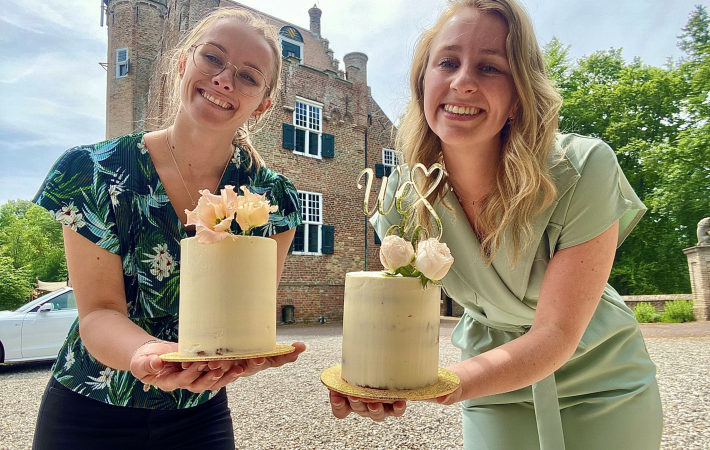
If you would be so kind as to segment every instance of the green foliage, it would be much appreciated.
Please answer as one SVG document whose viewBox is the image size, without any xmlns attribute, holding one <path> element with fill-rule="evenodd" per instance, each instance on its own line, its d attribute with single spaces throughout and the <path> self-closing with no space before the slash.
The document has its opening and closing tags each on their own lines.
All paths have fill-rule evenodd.
<svg viewBox="0 0 710 450">
<path fill-rule="evenodd" d="M 656 310 L 652 304 L 647 302 L 639 302 L 634 309 L 634 314 L 636 318 L 639 323 L 653 323 L 660 322 L 662 317 Z"/>
<path fill-rule="evenodd" d="M 710 70 L 710 21 L 705 7 L 698 6 L 693 10 L 678 44 L 689 56 L 678 63 L 671 62 L 662 68 L 645 65 L 638 58 L 629 63 L 623 58 L 621 50 L 599 51 L 573 62 L 568 59 L 569 48 L 555 38 L 544 47 L 549 72 L 564 98 L 560 116 L 560 127 L 563 132 L 573 132 L 603 139 L 615 149 L 619 162 L 633 188 L 648 208 L 648 212 L 618 251 L 609 282 L 622 294 L 662 294 L 691 292 L 686 258 L 682 250 L 696 244 L 695 228 L 698 221 L 710 211 Z"/>
<path fill-rule="evenodd" d="M 31 273 L 24 267 L 18 268 L 14 267 L 11 258 L 0 256 L 0 311 L 16 309 L 25 303 L 29 298 L 33 290 Z"/>
<path fill-rule="evenodd" d="M 43 208 L 25 200 L 16 200 L 0 206 L 0 255 L 7 270 L 13 269 L 24 274 L 21 278 L 32 284 L 38 278 L 43 281 L 64 281 L 67 277 L 67 272 L 61 225 Z"/>
<path fill-rule="evenodd" d="M 678 323 L 691 322 L 696 320 L 693 311 L 693 301 L 679 300 L 665 302 L 665 310 L 662 318 L 662 322 L 669 323 Z"/>
</svg>

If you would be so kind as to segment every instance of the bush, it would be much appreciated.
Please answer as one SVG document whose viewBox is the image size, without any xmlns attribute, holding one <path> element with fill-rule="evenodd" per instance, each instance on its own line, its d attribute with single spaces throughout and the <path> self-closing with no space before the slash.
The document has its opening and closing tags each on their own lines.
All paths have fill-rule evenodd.
<svg viewBox="0 0 710 450">
<path fill-rule="evenodd" d="M 638 302 L 634 309 L 634 314 L 636 318 L 639 323 L 655 323 L 661 321 L 662 315 L 657 312 L 655 308 L 651 303 L 645 302 Z"/>
<path fill-rule="evenodd" d="M 11 258 L 5 257 L 0 257 L 0 310 L 14 310 L 26 303 L 29 299 L 33 289 L 31 275 L 25 267 L 14 269 Z"/>
<path fill-rule="evenodd" d="M 679 323 L 695 321 L 693 310 L 693 301 L 679 300 L 665 302 L 665 311 L 661 320 L 666 323 Z"/>
</svg>

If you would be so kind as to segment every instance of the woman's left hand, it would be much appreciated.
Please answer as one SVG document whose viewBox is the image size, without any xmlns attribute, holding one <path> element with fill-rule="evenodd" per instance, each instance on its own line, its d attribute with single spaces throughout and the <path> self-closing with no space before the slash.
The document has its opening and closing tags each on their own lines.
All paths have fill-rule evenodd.
<svg viewBox="0 0 710 450">
<path fill-rule="evenodd" d="M 388 403 L 384 403 L 380 400 L 369 399 L 354 397 L 349 397 L 331 390 L 329 396 L 333 414 L 337 419 L 344 419 L 352 412 L 364 417 L 368 417 L 375 421 L 379 422 L 390 416 L 395 417 L 400 417 L 406 412 L 406 401 L 401 400 Z"/>
</svg>

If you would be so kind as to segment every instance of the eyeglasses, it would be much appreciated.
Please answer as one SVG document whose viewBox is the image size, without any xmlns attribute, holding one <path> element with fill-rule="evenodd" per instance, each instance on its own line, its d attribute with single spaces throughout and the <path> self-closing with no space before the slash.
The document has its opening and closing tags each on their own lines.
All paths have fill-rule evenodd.
<svg viewBox="0 0 710 450">
<path fill-rule="evenodd" d="M 263 93 L 267 86 L 266 77 L 258 70 L 249 66 L 244 66 L 240 68 L 228 61 L 226 56 L 223 51 L 214 45 L 209 43 L 203 43 L 189 47 L 193 50 L 193 60 L 195 65 L 199 71 L 206 75 L 212 76 L 216 76 L 226 69 L 227 65 L 232 66 L 235 70 L 234 80 L 235 86 L 243 95 L 251 97 L 256 97 Z"/>
</svg>

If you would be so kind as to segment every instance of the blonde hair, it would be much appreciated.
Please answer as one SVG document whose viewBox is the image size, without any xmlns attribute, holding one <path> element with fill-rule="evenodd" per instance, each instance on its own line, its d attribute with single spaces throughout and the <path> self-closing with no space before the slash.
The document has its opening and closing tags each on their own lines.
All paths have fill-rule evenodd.
<svg viewBox="0 0 710 450">
<path fill-rule="evenodd" d="M 433 40 L 446 23 L 462 8 L 473 7 L 482 12 L 495 14 L 504 20 L 508 28 L 506 47 L 514 83 L 519 99 L 519 106 L 513 119 L 501 129 L 501 158 L 496 169 L 496 189 L 481 201 L 482 212 L 476 223 L 476 232 L 481 238 L 481 250 L 484 260 L 490 264 L 504 240 L 509 239 L 513 249 L 508 255 L 512 266 L 516 265 L 521 252 L 531 243 L 533 237 L 532 220 L 555 201 L 557 193 L 548 165 L 558 127 L 558 114 L 562 100 L 547 75 L 546 66 L 529 18 L 521 6 L 513 0 L 449 0 L 450 5 L 433 27 L 422 34 L 416 45 L 410 77 L 412 95 L 397 135 L 397 147 L 404 155 L 409 167 L 419 162 L 428 167 L 435 162 L 443 163 L 440 140 L 428 126 L 424 113 L 424 78 L 430 55 Z M 442 200 L 450 187 L 449 183 L 443 183 L 430 195 L 429 202 L 442 202 L 449 210 L 453 208 Z M 420 203 L 417 208 L 417 221 L 432 231 L 432 222 L 428 210 Z M 421 180 L 420 184 L 429 188 L 431 181 Z"/>
<path fill-rule="evenodd" d="M 282 59 L 276 28 L 269 24 L 262 18 L 258 17 L 247 11 L 235 8 L 223 7 L 214 10 L 197 24 L 187 35 L 182 38 L 174 50 L 164 56 L 159 67 L 158 78 L 161 82 L 165 91 L 158 94 L 159 99 L 154 97 L 150 110 L 156 112 L 149 121 L 157 129 L 167 128 L 173 124 L 181 105 L 179 66 L 191 49 L 214 23 L 221 19 L 235 19 L 251 27 L 264 37 L 271 51 L 273 62 L 270 74 L 264 74 L 272 80 L 264 92 L 264 98 L 270 98 L 273 102 L 280 92 Z M 255 120 L 254 131 L 249 131 L 248 121 L 236 131 L 232 142 L 243 149 L 249 157 L 249 169 L 254 163 L 257 169 L 265 166 L 264 160 L 255 149 L 251 141 L 251 134 L 256 131 L 259 124 L 265 122 L 270 114 L 270 108 Z"/>
</svg>

